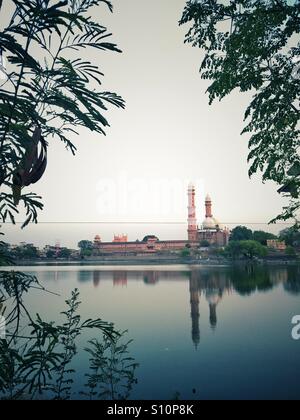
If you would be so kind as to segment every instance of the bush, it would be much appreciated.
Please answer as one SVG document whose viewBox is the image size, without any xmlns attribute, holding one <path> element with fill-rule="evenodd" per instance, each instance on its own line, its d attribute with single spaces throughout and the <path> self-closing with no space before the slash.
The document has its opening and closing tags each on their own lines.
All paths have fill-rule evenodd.
<svg viewBox="0 0 300 420">
<path fill-rule="evenodd" d="M 209 241 L 205 240 L 202 240 L 200 243 L 200 247 L 204 247 L 205 248 L 210 247 L 210 245 Z"/>
<path fill-rule="evenodd" d="M 286 255 L 289 256 L 296 256 L 296 252 L 294 248 L 295 247 L 289 246 L 288 246 L 285 251 Z"/>
<path fill-rule="evenodd" d="M 191 254 L 189 249 L 187 248 L 183 248 L 185 249 L 182 249 L 181 253 L 181 257 L 185 258 L 190 256 L 190 254 Z"/>
<path fill-rule="evenodd" d="M 242 241 L 230 241 L 228 245 L 225 249 L 225 254 L 234 259 L 240 257 L 244 257 L 248 259 L 253 259 L 257 257 L 263 257 L 267 255 L 267 248 L 262 245 L 258 242 L 253 240 L 244 240 Z"/>
</svg>

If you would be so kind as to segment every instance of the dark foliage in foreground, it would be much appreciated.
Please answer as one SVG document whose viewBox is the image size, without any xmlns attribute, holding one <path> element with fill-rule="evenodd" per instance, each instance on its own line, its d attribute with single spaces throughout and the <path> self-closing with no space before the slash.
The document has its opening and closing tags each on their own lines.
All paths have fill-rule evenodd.
<svg viewBox="0 0 300 420">
<path fill-rule="evenodd" d="M 91 9 L 104 3 L 112 12 L 112 4 L 106 0 L 6 0 L 4 4 L 0 1 L 0 20 L 4 28 L 0 33 L 0 55 L 2 64 L 0 70 L 0 173 L 0 218 L 4 223 L 7 219 L 14 223 L 20 201 L 25 206 L 26 218 L 24 225 L 37 221 L 37 211 L 42 208 L 41 198 L 32 193 L 24 193 L 24 188 L 36 183 L 44 174 L 47 164 L 47 153 L 49 140 L 54 137 L 59 138 L 74 155 L 76 149 L 71 139 L 82 127 L 103 135 L 109 124 L 104 115 L 108 106 L 124 107 L 124 101 L 117 94 L 101 90 L 103 72 L 98 67 L 85 58 L 85 50 L 90 49 L 94 50 L 96 59 L 100 52 L 107 51 L 121 52 L 116 45 L 109 41 L 110 34 L 105 27 L 91 18 L 90 13 Z M 13 11 L 7 22 L 4 21 L 4 8 Z"/>
<path fill-rule="evenodd" d="M 290 197 L 290 203 L 275 220 L 285 220 L 296 216 L 300 206 L 300 159 L 299 155 L 300 81 L 300 1 L 289 2 L 282 0 L 234 0 L 226 2 L 218 0 L 189 0 L 185 8 L 180 24 L 189 24 L 190 28 L 185 41 L 203 50 L 204 56 L 200 70 L 202 78 L 212 81 L 208 89 L 210 103 L 217 99 L 221 100 L 236 89 L 242 92 L 253 92 L 254 94 L 245 114 L 246 126 L 242 132 L 250 134 L 248 162 L 250 162 L 249 176 L 262 171 L 263 181 L 271 180 L 283 186 L 278 191 Z"/>
</svg>

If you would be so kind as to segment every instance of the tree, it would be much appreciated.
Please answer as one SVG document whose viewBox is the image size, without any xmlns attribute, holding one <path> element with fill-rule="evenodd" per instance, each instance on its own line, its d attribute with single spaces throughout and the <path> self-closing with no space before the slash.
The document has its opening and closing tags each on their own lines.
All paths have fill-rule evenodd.
<svg viewBox="0 0 300 420">
<path fill-rule="evenodd" d="M 189 248 L 186 247 L 182 249 L 181 252 L 181 256 L 182 258 L 186 258 L 190 256 L 191 254 L 191 252 Z"/>
<path fill-rule="evenodd" d="M 4 266 L 12 264 L 13 262 L 11 255 L 10 249 L 10 245 L 2 241 L 0 241 L 0 266 Z M 1 305 L 1 298 L 0 300 L 0 307 Z M 1 313 L 0 311 L 0 315 L 1 317 Z"/>
<path fill-rule="evenodd" d="M 93 242 L 86 240 L 82 240 L 78 243 L 78 247 L 80 248 L 80 253 L 82 257 L 88 256 L 87 257 L 92 255 L 93 250 L 94 246 Z"/>
<path fill-rule="evenodd" d="M 93 242 L 88 240 L 81 240 L 78 244 L 78 249 L 79 247 L 81 251 L 86 250 L 92 250 L 93 248 Z"/>
<path fill-rule="evenodd" d="M 202 247 L 206 248 L 210 247 L 210 245 L 209 241 L 205 240 L 202 240 L 200 243 L 200 247 Z"/>
<path fill-rule="evenodd" d="M 277 236 L 271 233 L 262 231 L 254 231 L 253 234 L 253 240 L 254 240 L 260 243 L 265 246 L 267 245 L 267 240 L 277 239 Z"/>
<path fill-rule="evenodd" d="M 242 133 L 250 133 L 248 162 L 250 162 L 249 177 L 259 171 L 262 172 L 263 181 L 271 180 L 284 186 L 277 191 L 290 196 L 290 203 L 273 222 L 279 219 L 285 220 L 296 216 L 300 205 L 300 183 L 299 128 L 300 109 L 299 105 L 300 93 L 300 44 L 299 39 L 300 23 L 300 1 L 289 2 L 285 0 L 233 0 L 226 2 L 219 0 L 189 0 L 185 8 L 180 24 L 191 24 L 185 41 L 204 50 L 204 57 L 200 69 L 202 78 L 212 81 L 208 89 L 210 104 L 216 99 L 222 99 L 236 89 L 245 92 L 252 91 L 254 95 L 245 113 L 246 126 Z"/>
<path fill-rule="evenodd" d="M 58 254 L 58 257 L 61 258 L 67 259 L 71 257 L 72 251 L 70 249 L 66 248 L 61 248 Z"/>
<path fill-rule="evenodd" d="M 51 259 L 56 257 L 56 252 L 52 249 L 48 249 L 50 250 L 47 250 L 46 254 L 46 258 L 47 258 Z"/>
<path fill-rule="evenodd" d="M 244 257 L 248 259 L 253 259 L 256 257 L 263 257 L 267 255 L 267 248 L 260 244 L 260 243 L 253 240 L 242 240 L 240 241 L 230 241 L 228 245 L 225 249 L 225 255 L 227 254 L 231 258 L 235 259 L 237 258 Z"/>
<path fill-rule="evenodd" d="M 237 241 L 233 240 L 229 242 L 225 249 L 225 255 L 228 255 L 230 258 L 235 259 L 240 257 L 241 255 L 241 246 L 240 241 Z"/>
<path fill-rule="evenodd" d="M 245 240 L 247 241 L 242 241 L 240 242 L 242 255 L 249 259 L 253 259 L 256 257 L 265 257 L 267 254 L 267 248 L 260 244 L 260 243 L 253 240 Z"/>
<path fill-rule="evenodd" d="M 299 226 L 296 225 L 289 228 L 287 228 L 281 231 L 279 235 L 279 238 L 287 244 L 287 245 L 299 247 L 300 245 L 300 235 Z"/>
<path fill-rule="evenodd" d="M 252 239 L 253 235 L 251 230 L 244 226 L 236 226 L 231 232 L 230 237 L 230 241 L 235 241 L 248 240 Z"/>
<path fill-rule="evenodd" d="M 0 7 L 1 25 L 4 29 L 0 33 L 0 53 L 6 57 L 6 78 L 0 87 L 0 185 L 2 189 L 0 196 L 0 217 L 4 223 L 8 217 L 14 223 L 19 203 L 23 201 L 27 214 L 24 226 L 32 221 L 37 222 L 37 210 L 42 208 L 41 198 L 32 193 L 23 193 L 24 188 L 36 183 L 43 175 L 47 165 L 48 142 L 53 136 L 62 141 L 74 155 L 76 148 L 71 139 L 74 134 L 78 134 L 78 128 L 83 127 L 100 134 L 105 134 L 105 129 L 109 124 L 104 115 L 108 105 L 124 107 L 124 101 L 114 93 L 100 91 L 100 87 L 103 74 L 97 66 L 86 59 L 84 53 L 87 48 L 96 50 L 94 55 L 97 60 L 99 51 L 110 51 L 121 52 L 115 45 L 107 40 L 110 35 L 105 27 L 88 16 L 91 9 L 104 3 L 112 12 L 112 4 L 107 0 L 5 0 L 6 11 L 12 9 L 11 18 L 5 22 L 1 0 Z"/>
<path fill-rule="evenodd" d="M 159 240 L 155 235 L 148 235 L 144 237 L 142 241 L 143 242 L 148 242 L 150 240 L 160 241 Z"/>
<path fill-rule="evenodd" d="M 39 254 L 38 250 L 34 245 L 30 244 L 25 244 L 20 246 L 19 246 L 15 249 L 14 253 L 18 259 L 34 259 L 39 258 Z"/>
<path fill-rule="evenodd" d="M 296 252 L 294 247 L 290 246 L 288 246 L 285 251 L 286 255 L 291 256 L 296 256 Z"/>
</svg>

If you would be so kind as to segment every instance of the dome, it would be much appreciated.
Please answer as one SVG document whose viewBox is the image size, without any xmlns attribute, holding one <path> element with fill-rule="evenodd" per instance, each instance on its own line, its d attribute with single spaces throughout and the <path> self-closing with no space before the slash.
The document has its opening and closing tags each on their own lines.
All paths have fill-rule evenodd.
<svg viewBox="0 0 300 420">
<path fill-rule="evenodd" d="M 207 202 L 211 202 L 212 201 L 210 195 L 208 194 L 207 193 L 205 201 Z"/>
<path fill-rule="evenodd" d="M 203 228 L 206 229 L 216 229 L 221 227 L 219 221 L 213 217 L 206 217 L 203 223 Z"/>
<path fill-rule="evenodd" d="M 216 305 L 220 302 L 221 298 L 220 293 L 218 289 L 210 289 L 206 290 L 206 298 L 207 302 L 211 305 Z"/>
</svg>

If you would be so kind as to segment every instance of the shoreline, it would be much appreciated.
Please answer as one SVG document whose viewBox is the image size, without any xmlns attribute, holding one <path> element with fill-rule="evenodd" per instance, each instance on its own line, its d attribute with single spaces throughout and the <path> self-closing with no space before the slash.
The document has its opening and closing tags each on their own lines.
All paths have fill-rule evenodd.
<svg viewBox="0 0 300 420">
<path fill-rule="evenodd" d="M 21 260 L 17 263 L 13 265 L 4 267 L 35 266 L 90 266 L 135 266 L 143 266 L 147 265 L 152 266 L 169 265 L 202 266 L 229 267 L 239 265 L 247 265 L 251 264 L 258 265 L 296 265 L 300 264 L 300 260 L 294 259 L 284 259 L 248 260 L 233 260 L 201 259 L 186 259 L 182 258 L 170 259 L 166 258 L 162 259 L 158 258 L 143 258 L 139 259 L 133 258 L 122 258 L 116 259 L 109 258 L 105 259 L 71 260 L 66 259 L 52 260 Z"/>
</svg>

